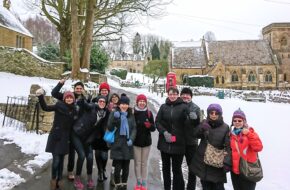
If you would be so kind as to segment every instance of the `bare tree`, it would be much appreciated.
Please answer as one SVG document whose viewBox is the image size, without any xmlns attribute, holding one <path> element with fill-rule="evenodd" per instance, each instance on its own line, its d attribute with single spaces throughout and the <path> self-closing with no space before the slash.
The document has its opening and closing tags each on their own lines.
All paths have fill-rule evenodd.
<svg viewBox="0 0 290 190">
<path fill-rule="evenodd" d="M 173 0 L 97 0 L 81 0 L 77 1 L 57 0 L 40 0 L 42 13 L 55 25 L 60 34 L 60 54 L 64 56 L 64 52 L 70 48 L 72 43 L 72 33 L 76 33 L 72 29 L 71 17 L 74 16 L 72 12 L 71 2 L 77 2 L 78 30 L 80 37 L 80 41 L 79 45 L 82 49 L 80 57 L 81 60 L 80 67 L 89 69 L 89 63 L 90 49 L 93 41 L 92 36 L 96 40 L 109 40 L 116 37 L 116 34 L 121 34 L 124 28 L 131 24 L 136 14 L 149 16 L 152 17 L 163 16 L 165 5 L 169 4 Z M 79 75 L 72 73 L 74 77 Z M 77 72 L 74 68 L 72 72 Z M 73 68 L 75 63 L 73 61 Z"/>
</svg>

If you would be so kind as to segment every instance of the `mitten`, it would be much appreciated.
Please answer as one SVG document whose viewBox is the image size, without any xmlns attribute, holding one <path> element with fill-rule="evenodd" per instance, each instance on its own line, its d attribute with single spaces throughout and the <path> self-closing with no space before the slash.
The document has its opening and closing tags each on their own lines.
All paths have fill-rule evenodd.
<svg viewBox="0 0 290 190">
<path fill-rule="evenodd" d="M 210 125 L 206 122 L 203 122 L 201 125 L 201 129 L 204 131 L 208 131 L 210 129 Z"/>
<path fill-rule="evenodd" d="M 41 89 L 37 89 L 36 92 L 36 96 L 40 96 L 45 94 L 45 93 L 44 89 L 40 88 Z"/>
<path fill-rule="evenodd" d="M 133 143 L 131 139 L 129 139 L 128 141 L 127 139 L 127 144 L 128 146 L 132 146 Z"/>
<path fill-rule="evenodd" d="M 114 118 L 120 118 L 120 113 L 121 112 L 118 111 L 114 112 Z"/>
<path fill-rule="evenodd" d="M 172 141 L 171 142 L 172 137 L 171 139 L 172 135 L 168 132 L 166 130 L 163 134 L 165 138 L 165 140 L 167 143 L 171 143 Z"/>
<path fill-rule="evenodd" d="M 150 128 L 151 127 L 151 123 L 149 121 L 145 121 L 144 124 L 146 128 Z"/>
<path fill-rule="evenodd" d="M 197 119 L 197 114 L 194 112 L 190 112 L 189 114 L 189 118 L 193 120 Z"/>
</svg>

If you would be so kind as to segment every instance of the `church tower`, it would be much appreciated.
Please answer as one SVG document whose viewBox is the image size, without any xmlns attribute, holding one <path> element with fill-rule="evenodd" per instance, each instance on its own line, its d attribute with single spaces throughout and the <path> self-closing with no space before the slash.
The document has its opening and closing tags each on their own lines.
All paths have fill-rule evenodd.
<svg viewBox="0 0 290 190">
<path fill-rule="evenodd" d="M 267 40 L 272 48 L 273 52 L 276 56 L 279 63 L 278 76 L 279 85 L 277 85 L 281 88 L 290 87 L 290 23 L 272 23 L 262 29 L 263 38 Z"/>
</svg>

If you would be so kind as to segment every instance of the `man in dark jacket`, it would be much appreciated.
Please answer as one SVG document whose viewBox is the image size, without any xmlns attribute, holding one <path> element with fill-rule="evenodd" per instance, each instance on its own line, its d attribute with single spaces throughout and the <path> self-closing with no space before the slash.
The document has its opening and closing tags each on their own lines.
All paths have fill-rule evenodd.
<svg viewBox="0 0 290 190">
<path fill-rule="evenodd" d="M 198 126 L 200 122 L 200 109 L 197 105 L 192 102 L 192 92 L 190 88 L 184 87 L 181 91 L 180 96 L 182 99 L 187 105 L 190 111 L 191 116 L 194 120 L 187 120 L 185 124 L 185 131 L 186 131 L 185 135 L 186 141 L 186 145 L 185 156 L 188 167 L 188 177 L 187 190 L 195 190 L 196 188 L 196 177 L 192 171 L 189 168 L 191 161 L 197 149 L 198 141 L 198 140 L 194 135 L 194 128 Z"/>
<path fill-rule="evenodd" d="M 75 97 L 76 101 L 76 104 L 75 102 L 78 112 L 78 119 L 84 112 L 84 108 L 83 104 L 86 99 L 84 95 L 84 84 L 81 82 L 76 82 L 74 85 L 74 91 L 73 93 Z M 74 177 L 73 172 L 75 161 L 75 149 L 71 140 L 69 151 L 68 160 L 67 170 L 68 172 L 68 179 L 70 180 L 74 180 Z M 55 98 L 59 100 L 62 100 L 63 98 L 63 93 L 60 92 L 60 91 L 64 84 L 66 80 L 65 79 L 61 79 L 57 85 L 57 86 L 54 87 L 51 93 L 51 95 Z"/>
</svg>

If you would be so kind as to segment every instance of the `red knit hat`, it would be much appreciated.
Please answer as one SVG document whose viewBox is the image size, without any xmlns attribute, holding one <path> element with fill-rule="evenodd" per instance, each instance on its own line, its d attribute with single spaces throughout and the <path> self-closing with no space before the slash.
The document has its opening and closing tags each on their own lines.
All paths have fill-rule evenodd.
<svg viewBox="0 0 290 190">
<path fill-rule="evenodd" d="M 147 97 L 143 94 L 141 94 L 137 96 L 136 98 L 136 102 L 137 104 L 140 100 L 144 100 L 147 104 Z"/>
<path fill-rule="evenodd" d="M 100 84 L 99 88 L 99 92 L 103 89 L 108 89 L 106 90 L 110 91 L 110 85 L 109 87 L 108 83 L 104 82 Z"/>
<path fill-rule="evenodd" d="M 75 102 L 75 97 L 73 92 L 69 91 L 66 91 L 63 95 L 63 100 L 64 102 L 67 97 L 72 97 Z"/>
</svg>

